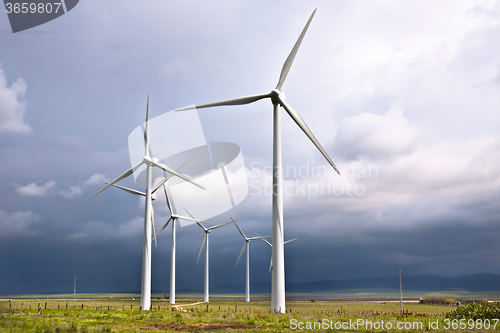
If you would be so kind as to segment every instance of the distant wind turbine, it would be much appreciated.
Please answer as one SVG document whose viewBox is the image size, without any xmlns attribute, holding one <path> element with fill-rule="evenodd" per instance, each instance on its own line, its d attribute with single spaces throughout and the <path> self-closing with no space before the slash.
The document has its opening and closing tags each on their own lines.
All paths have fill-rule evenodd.
<svg viewBox="0 0 500 333">
<path fill-rule="evenodd" d="M 245 302 L 250 302 L 250 276 L 249 269 L 250 271 L 249 260 L 249 251 L 250 241 L 253 240 L 263 238 L 263 237 L 257 236 L 259 237 L 254 237 L 248 238 L 236 223 L 237 222 L 233 220 L 234 224 L 237 228 L 241 235 L 244 237 L 245 241 L 235 265 L 236 266 L 239 261 L 239 260 L 245 249 L 246 247 L 246 270 L 245 291 Z M 264 237 L 268 237 L 269 236 L 264 236 Z"/>
<path fill-rule="evenodd" d="M 191 221 L 198 223 L 210 223 L 204 221 L 175 214 L 171 205 L 168 194 L 165 185 L 164 181 L 163 187 L 166 199 L 167 205 L 171 215 L 167 221 L 162 227 L 156 234 L 157 235 L 167 227 L 170 222 L 172 222 L 172 237 L 171 264 L 170 291 L 169 304 L 175 304 L 175 300 L 176 294 L 175 295 L 176 286 L 175 288 L 176 276 L 176 224 L 175 222 L 181 219 Z"/>
<path fill-rule="evenodd" d="M 209 302 L 209 235 L 211 231 L 215 229 L 223 226 L 233 222 L 234 221 L 231 217 L 231 221 L 213 226 L 209 228 L 207 228 L 200 223 L 200 220 L 195 222 L 204 230 L 204 234 L 200 248 L 198 257 L 197 262 L 198 263 L 204 244 L 205 246 L 205 268 L 204 291 L 204 302 Z M 194 217 L 185 209 L 188 214 L 194 219 Z"/>
<path fill-rule="evenodd" d="M 283 214 L 282 173 L 281 136 L 280 106 L 284 108 L 289 115 L 308 137 L 331 165 L 337 173 L 341 174 L 338 169 L 315 137 L 302 118 L 285 100 L 284 95 L 281 89 L 305 34 L 316 11 L 315 9 L 309 19 L 283 66 L 277 86 L 269 93 L 249 96 L 189 107 L 181 108 L 175 111 L 181 111 L 221 106 L 242 105 L 252 103 L 265 98 L 270 98 L 272 102 L 274 115 L 273 138 L 273 158 L 272 229 L 272 242 L 274 245 L 272 249 L 272 257 L 275 264 L 272 276 L 272 287 L 271 310 L 273 311 L 285 313 L 285 280 L 283 236 L 284 235 Z"/>
<path fill-rule="evenodd" d="M 152 194 L 152 167 L 156 166 L 167 172 L 193 184 L 205 190 L 205 188 L 169 167 L 161 163 L 157 158 L 150 156 L 149 141 L 149 96 L 148 94 L 147 104 L 145 130 L 144 134 L 145 154 L 142 160 L 94 194 L 90 199 L 121 180 L 133 174 L 141 165 L 146 164 L 146 191 L 144 227 L 143 248 L 141 291 L 141 310 L 150 310 L 151 302 L 151 234 L 152 213 L 151 208 Z"/>
</svg>

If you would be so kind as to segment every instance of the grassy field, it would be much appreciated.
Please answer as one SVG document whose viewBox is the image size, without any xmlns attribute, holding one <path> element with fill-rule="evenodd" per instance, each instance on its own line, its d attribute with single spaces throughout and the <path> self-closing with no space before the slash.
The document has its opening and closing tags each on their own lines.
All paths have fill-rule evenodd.
<svg viewBox="0 0 500 333">
<path fill-rule="evenodd" d="M 464 332 L 464 330 L 445 329 L 445 314 L 454 309 L 446 306 L 419 304 L 415 301 L 405 302 L 403 308 L 412 314 L 404 318 L 399 314 L 400 302 L 390 301 L 366 301 L 376 295 L 366 294 L 351 297 L 351 301 L 326 300 L 325 295 L 290 295 L 287 305 L 287 314 L 270 313 L 269 295 L 257 295 L 251 303 L 243 303 L 241 295 L 226 295 L 214 298 L 209 304 L 200 302 L 199 295 L 182 295 L 173 312 L 171 304 L 159 295 L 153 295 L 151 311 L 140 311 L 138 295 L 126 294 L 78 294 L 74 303 L 72 295 L 29 295 L 6 297 L 0 297 L 0 332 L 150 332 L 209 331 L 226 332 L 275 332 L 290 331 L 292 327 L 298 330 L 343 332 L 347 331 L 374 332 L 386 332 L 407 331 Z M 439 325 L 439 329 L 429 326 L 430 322 Z M 500 332 L 500 323 L 494 330 Z M 364 325 L 352 326 L 355 322 L 360 323 Z M 481 329 L 473 331 L 493 331 Z M 417 316 L 417 312 L 426 316 Z"/>
</svg>

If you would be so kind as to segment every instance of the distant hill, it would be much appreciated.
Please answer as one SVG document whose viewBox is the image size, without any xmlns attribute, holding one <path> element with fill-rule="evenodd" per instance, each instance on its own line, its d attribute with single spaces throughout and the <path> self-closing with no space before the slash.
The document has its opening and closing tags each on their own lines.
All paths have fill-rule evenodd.
<svg viewBox="0 0 500 333">
<path fill-rule="evenodd" d="M 403 276 L 402 283 L 404 290 L 425 291 L 456 291 L 460 290 L 473 292 L 486 291 L 500 291 L 500 275 L 488 273 L 482 273 L 480 274 L 467 275 L 459 277 L 445 277 L 437 275 L 411 275 Z M 395 276 L 348 279 L 320 281 L 301 283 L 286 283 L 286 291 L 290 293 L 318 293 L 349 289 L 399 289 L 399 276 Z M 210 288 L 210 293 L 242 293 L 244 290 L 244 284 L 236 285 L 224 285 L 214 286 Z M 263 282 L 252 282 L 251 287 L 252 293 L 271 293 L 271 284 Z M 177 292 L 201 292 L 201 290 L 180 290 Z"/>
<path fill-rule="evenodd" d="M 429 292 L 450 291 L 487 292 L 497 291 L 500 292 L 500 275 L 488 273 L 481 273 L 479 274 L 467 275 L 459 277 L 445 277 L 437 275 L 403 275 L 402 281 L 403 287 L 403 291 L 425 291 Z M 286 293 L 325 293 L 336 292 L 340 290 L 363 290 L 386 289 L 399 290 L 399 277 L 396 275 L 385 277 L 372 277 L 351 279 L 331 280 L 320 281 L 301 283 L 286 283 Z M 234 285 L 216 285 L 210 287 L 210 294 L 243 294 L 245 289 L 244 283 Z M 271 294 L 271 281 L 268 282 L 251 282 L 251 293 Z M 79 293 L 121 293 L 140 294 L 140 290 L 121 291 L 104 289 L 102 290 L 82 287 L 76 290 Z M 0 295 L 25 294 L 46 294 L 46 292 L 32 290 L 28 291 L 10 290 L 1 292 Z M 178 288 L 176 293 L 203 293 L 203 287 L 199 288 Z M 50 294 L 63 294 L 68 293 L 68 290 L 64 291 L 50 290 Z M 153 293 L 168 294 L 168 290 L 152 290 Z"/>
</svg>

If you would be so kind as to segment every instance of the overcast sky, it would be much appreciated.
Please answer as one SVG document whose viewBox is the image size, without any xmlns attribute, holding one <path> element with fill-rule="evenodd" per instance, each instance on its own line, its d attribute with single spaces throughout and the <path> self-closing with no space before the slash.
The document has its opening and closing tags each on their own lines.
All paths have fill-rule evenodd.
<svg viewBox="0 0 500 333">
<path fill-rule="evenodd" d="M 5 11 L 0 16 L 0 294 L 63 291 L 72 291 L 74 275 L 78 277 L 80 291 L 128 291 L 140 289 L 144 200 L 111 188 L 91 200 L 87 199 L 102 187 L 101 181 L 113 179 L 130 167 L 128 135 L 144 121 L 147 95 L 151 95 L 151 118 L 183 106 L 269 92 L 276 86 L 283 63 L 315 7 L 317 11 L 283 87 L 287 102 L 299 112 L 343 174 L 338 177 L 302 131 L 282 111 L 282 131 L 285 196 L 284 201 L 285 239 L 299 238 L 285 247 L 286 280 L 292 282 L 395 275 L 399 264 L 405 274 L 436 274 L 451 276 L 488 272 L 500 274 L 500 83 L 500 1 L 237 1 L 110 1 L 82 0 L 71 12 L 40 26 L 13 35 Z M 198 110 L 206 142 L 231 142 L 240 145 L 245 167 L 234 174 L 248 184 L 248 197 L 236 207 L 209 220 L 218 224 L 233 216 L 248 235 L 271 234 L 270 167 L 272 163 L 272 105 L 267 99 L 250 105 Z M 244 240 L 233 225 L 229 225 L 210 233 L 211 285 L 244 283 L 244 264 L 233 267 Z M 196 225 L 178 228 L 177 286 L 181 288 L 203 288 L 203 260 L 195 264 L 203 233 Z M 158 247 L 153 248 L 152 290 L 169 292 L 170 227 L 158 237 Z M 269 264 L 271 249 L 261 241 L 251 243 L 251 281 L 270 281 Z M 161 194 L 155 204 L 157 227 L 169 217 Z M 119 183 L 138 189 L 131 177 Z"/>
</svg>

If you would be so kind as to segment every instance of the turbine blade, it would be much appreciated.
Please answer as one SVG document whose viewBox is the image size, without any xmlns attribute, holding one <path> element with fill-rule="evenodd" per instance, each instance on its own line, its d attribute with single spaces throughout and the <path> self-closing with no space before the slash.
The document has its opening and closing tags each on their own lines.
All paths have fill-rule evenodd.
<svg viewBox="0 0 500 333">
<path fill-rule="evenodd" d="M 265 238 L 261 236 L 257 233 L 255 231 L 255 235 L 256 233 L 259 237 L 261 239 L 270 246 L 272 247 L 272 244 L 265 239 Z M 267 235 L 266 237 L 268 237 Z"/>
<path fill-rule="evenodd" d="M 290 69 L 295 57 L 298 50 L 300 46 L 306 32 L 315 14 L 316 10 L 317 9 L 315 9 L 310 17 L 303 30 L 293 48 L 286 60 L 283 66 L 280 76 L 279 81 L 276 87 L 276 89 L 281 89 L 282 86 Z"/>
<path fill-rule="evenodd" d="M 178 216 L 178 218 L 182 219 L 196 222 L 197 224 L 205 230 L 208 230 L 200 223 L 205 223 L 210 224 L 212 223 L 201 220 L 195 219 L 191 213 L 185 208 L 183 209 L 192 217 L 190 218 L 182 216 Z"/>
<path fill-rule="evenodd" d="M 143 161 L 140 162 L 131 168 L 129 169 L 117 178 L 104 187 L 89 198 L 90 199 L 94 197 L 103 191 L 116 183 L 121 180 L 129 176 L 138 168 L 145 162 Z"/>
<path fill-rule="evenodd" d="M 331 165 L 338 174 L 340 175 L 339 171 L 335 165 L 326 152 L 317 140 L 300 115 L 289 105 L 282 99 L 278 97 L 280 103 L 290 116 L 303 131 L 309 138 L 326 159 Z"/>
<path fill-rule="evenodd" d="M 246 239 L 248 239 L 246 236 L 236 223 L 237 222 L 233 220 L 234 225 L 236 226 L 242 236 Z"/>
<path fill-rule="evenodd" d="M 177 218 L 180 219 L 184 220 L 191 221 L 198 223 L 198 224 L 203 223 L 211 224 L 212 223 L 201 220 L 191 218 L 183 216 L 179 216 L 178 214 Z"/>
<path fill-rule="evenodd" d="M 157 247 L 156 233 L 155 229 L 154 216 L 154 209 L 152 203 L 151 205 L 151 216 L 152 224 L 153 236 L 155 244 L 155 247 Z"/>
<path fill-rule="evenodd" d="M 272 255 L 271 257 L 269 271 L 269 273 L 271 273 L 272 265 Z"/>
<path fill-rule="evenodd" d="M 171 220 L 173 221 L 174 224 L 175 222 L 175 220 L 174 222 L 172 217 L 170 217 L 167 221 L 162 227 L 156 234 L 157 235 L 166 228 Z"/>
<path fill-rule="evenodd" d="M 167 166 L 162 163 L 153 161 L 154 160 L 150 160 L 151 163 L 156 166 L 180 178 L 186 181 L 191 183 L 196 186 L 202 189 L 206 190 L 204 187 L 195 182 L 189 178 L 179 173 L 173 169 Z"/>
<path fill-rule="evenodd" d="M 178 109 L 175 110 L 177 111 L 185 111 L 189 110 L 205 108 L 221 106 L 242 105 L 251 103 L 259 100 L 265 98 L 270 97 L 270 96 L 269 92 L 268 94 L 264 94 L 254 95 L 237 98 L 211 103 L 204 104 L 200 105 L 186 107 Z"/>
<path fill-rule="evenodd" d="M 135 195 L 139 195 L 146 196 L 146 194 L 142 192 L 128 188 L 114 184 L 111 186 L 118 188 Z M 103 181 L 101 181 L 105 184 L 107 184 L 109 185 L 110 183 Z"/>
<path fill-rule="evenodd" d="M 145 150 L 145 155 L 148 156 L 149 156 L 148 151 L 149 153 L 149 93 L 148 95 L 147 104 L 146 117 L 145 130 L 144 134 Z"/>
<path fill-rule="evenodd" d="M 236 268 L 237 264 L 239 261 L 247 245 L 247 244 L 246 240 L 242 248 L 238 258 L 236 262 L 235 266 Z"/>
<path fill-rule="evenodd" d="M 211 230 L 221 227 L 230 223 L 233 223 L 233 221 L 229 221 L 229 222 L 224 223 L 210 227 L 210 228 L 207 229 L 210 230 Z"/>
<path fill-rule="evenodd" d="M 260 237 L 255 237 L 247 238 L 247 240 L 253 240 L 258 239 L 269 238 L 273 236 L 261 236 L 263 237 L 258 236 Z"/>
<path fill-rule="evenodd" d="M 203 247 L 204 243 L 205 244 L 207 234 L 205 231 L 203 238 L 200 249 L 197 261 L 198 264 L 199 260 Z"/>
<path fill-rule="evenodd" d="M 284 242 L 283 244 L 286 244 L 293 241 L 298 239 L 299 238 L 295 238 Z"/>
<path fill-rule="evenodd" d="M 174 175 L 171 174 L 163 179 L 152 191 L 152 193 L 154 193 L 164 184 Z M 175 170 L 178 171 L 188 162 L 186 162 L 180 166 L 180 167 Z"/>
<path fill-rule="evenodd" d="M 172 208 L 168 195 L 166 188 L 163 183 L 163 186 L 165 195 L 168 208 L 171 214 L 173 214 L 173 212 Z"/>
<path fill-rule="evenodd" d="M 191 217 L 192 218 L 194 219 L 194 217 L 185 207 L 184 209 Z"/>
</svg>

